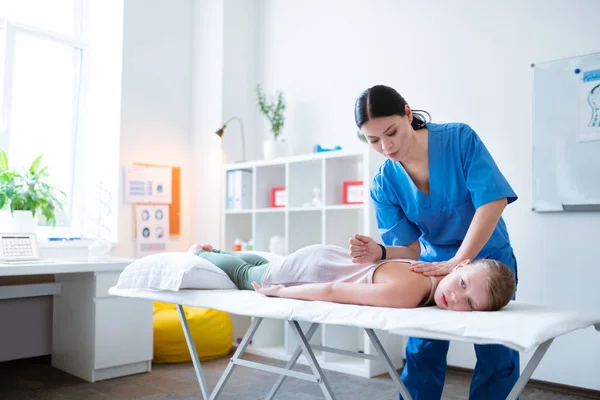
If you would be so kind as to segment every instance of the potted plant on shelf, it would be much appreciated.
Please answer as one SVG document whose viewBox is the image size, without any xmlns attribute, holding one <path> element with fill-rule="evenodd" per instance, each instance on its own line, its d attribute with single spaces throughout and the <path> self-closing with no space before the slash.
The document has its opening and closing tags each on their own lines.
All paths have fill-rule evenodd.
<svg viewBox="0 0 600 400">
<path fill-rule="evenodd" d="M 267 96 L 260 85 L 256 85 L 256 90 L 258 106 L 262 114 L 264 114 L 269 121 L 271 128 L 272 138 L 266 140 L 263 144 L 263 153 L 265 159 L 271 159 L 287 155 L 287 144 L 281 136 L 283 127 L 285 122 L 285 118 L 284 114 L 286 107 L 285 99 L 281 91 L 277 92 L 276 100 Z"/>
<path fill-rule="evenodd" d="M 42 215 L 48 224 L 55 226 L 56 222 L 56 213 L 62 209 L 62 203 L 60 198 L 66 194 L 46 182 L 47 175 L 47 167 L 40 168 L 42 155 L 38 156 L 32 163 L 29 168 L 22 171 L 15 169 L 9 169 L 8 157 L 4 151 L 0 150 L 0 210 L 8 210 L 12 217 L 12 231 L 22 233 L 34 233 L 38 213 Z"/>
</svg>

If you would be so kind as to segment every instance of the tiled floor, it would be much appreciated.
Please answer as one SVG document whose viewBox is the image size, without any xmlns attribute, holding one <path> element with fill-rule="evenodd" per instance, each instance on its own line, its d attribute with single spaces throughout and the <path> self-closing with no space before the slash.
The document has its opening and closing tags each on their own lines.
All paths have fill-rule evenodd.
<svg viewBox="0 0 600 400">
<path fill-rule="evenodd" d="M 192 364 L 154 365 L 151 373 L 103 381 L 91 384 L 50 367 L 48 357 L 41 358 L 0 363 L 0 399 L 5 400 L 181 400 L 202 399 Z M 384 375 L 371 379 L 357 377 L 329 371 L 325 371 L 337 399 L 397 399 L 396 391 L 389 376 Z M 275 375 L 266 372 L 237 367 L 219 399 L 225 400 L 234 399 L 263 399 L 276 379 Z M 318 399 L 323 398 L 317 385 L 296 379 L 288 379 L 275 399 L 299 400 Z M 443 396 L 444 400 L 468 399 L 469 376 L 464 373 L 450 371 L 448 375 Z M 527 387 L 520 400 L 567 400 L 599 398 L 600 396 L 580 397 Z M 215 386 L 228 361 L 228 357 L 203 363 L 204 374 L 210 389 Z M 248 354 L 245 359 L 260 361 L 266 359 Z M 300 367 L 299 370 L 309 372 L 308 367 Z"/>
</svg>

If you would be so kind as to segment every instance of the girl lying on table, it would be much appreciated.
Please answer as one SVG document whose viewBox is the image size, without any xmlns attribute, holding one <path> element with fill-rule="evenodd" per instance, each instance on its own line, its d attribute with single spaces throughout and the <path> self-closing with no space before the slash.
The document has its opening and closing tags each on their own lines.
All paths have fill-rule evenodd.
<svg viewBox="0 0 600 400">
<path fill-rule="evenodd" d="M 277 261 L 271 262 L 255 254 L 245 253 L 234 253 L 216 250 L 210 245 L 192 246 L 191 251 L 223 270 L 239 289 L 256 291 L 267 296 L 394 308 L 413 308 L 434 304 L 443 309 L 458 311 L 493 311 L 501 309 L 510 301 L 516 290 L 515 279 L 510 269 L 499 261 L 484 259 L 459 264 L 451 273 L 445 276 L 427 276 L 410 270 L 410 265 L 416 260 L 400 259 L 386 259 L 371 263 L 355 263 L 348 250 L 338 246 L 328 245 L 312 245 L 304 247 Z"/>
</svg>

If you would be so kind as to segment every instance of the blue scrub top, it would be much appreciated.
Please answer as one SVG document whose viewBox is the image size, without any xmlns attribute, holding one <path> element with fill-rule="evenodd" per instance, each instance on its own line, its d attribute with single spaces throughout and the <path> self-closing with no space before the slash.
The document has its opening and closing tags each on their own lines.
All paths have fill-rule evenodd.
<svg viewBox="0 0 600 400">
<path fill-rule="evenodd" d="M 400 162 L 386 160 L 380 167 L 373 181 L 370 193 L 373 201 L 379 232 L 386 245 L 405 246 L 419 239 L 421 246 L 420 260 L 431 262 L 448 260 L 454 256 L 462 243 L 477 208 L 489 202 L 506 197 L 510 205 L 517 197 L 478 135 L 468 125 L 460 123 L 437 124 L 427 123 L 430 194 L 426 194 L 418 189 Z M 489 240 L 476 258 L 491 258 L 503 261 L 515 269 L 516 265 L 504 219 L 500 219 Z"/>
</svg>

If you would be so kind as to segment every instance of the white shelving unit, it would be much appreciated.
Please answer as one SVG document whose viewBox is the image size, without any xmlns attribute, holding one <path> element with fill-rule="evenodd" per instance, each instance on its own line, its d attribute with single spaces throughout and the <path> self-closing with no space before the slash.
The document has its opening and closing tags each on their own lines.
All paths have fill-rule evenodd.
<svg viewBox="0 0 600 400">
<path fill-rule="evenodd" d="M 274 235 L 284 236 L 286 254 L 311 244 L 333 244 L 346 247 L 350 238 L 356 232 L 370 235 L 378 241 L 379 238 L 368 192 L 369 185 L 383 158 L 367 148 L 365 152 L 351 152 L 339 151 L 309 154 L 266 161 L 260 160 L 226 165 L 225 172 L 241 169 L 252 171 L 252 207 L 247 209 L 228 210 L 224 207 L 222 226 L 221 248 L 232 251 L 235 239 L 254 240 L 254 250 L 269 251 L 269 240 Z M 296 348 L 296 341 L 287 323 L 279 320 L 264 320 L 247 351 L 256 354 L 282 360 L 288 360 Z M 349 351 L 376 354 L 364 330 L 352 327 L 328 325 L 321 325 L 311 340 L 312 344 L 336 348 Z M 366 377 L 372 377 L 386 372 L 382 364 L 374 361 L 325 352 L 315 351 L 321 365 L 325 369 Z M 402 368 L 404 353 L 403 338 L 378 331 L 378 336 L 397 368 Z M 343 181 L 363 181 L 365 193 L 364 204 L 343 204 Z M 271 190 L 275 187 L 285 187 L 287 192 L 287 206 L 283 208 L 271 208 Z M 249 317 L 233 316 L 235 344 L 243 336 L 250 323 Z M 319 189 L 321 205 L 313 207 L 314 187 Z M 307 364 L 302 356 L 297 362 Z M 309 324 L 301 324 L 304 330 L 308 329 Z"/>
</svg>

